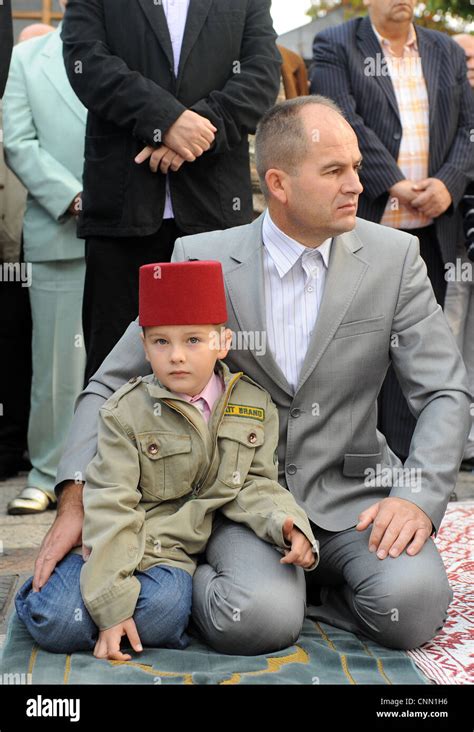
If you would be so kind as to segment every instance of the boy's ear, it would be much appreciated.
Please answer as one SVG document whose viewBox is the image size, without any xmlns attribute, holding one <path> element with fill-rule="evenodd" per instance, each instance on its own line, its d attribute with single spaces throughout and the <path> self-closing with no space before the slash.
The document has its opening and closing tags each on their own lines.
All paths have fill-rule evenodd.
<svg viewBox="0 0 474 732">
<path fill-rule="evenodd" d="M 233 333 L 231 329 L 225 327 L 225 330 L 221 331 L 220 338 L 221 350 L 221 354 L 218 358 L 225 358 L 225 357 L 230 349 L 232 344 L 232 339 Z"/>
<path fill-rule="evenodd" d="M 224 332 L 224 336 L 225 348 L 228 350 L 230 350 L 232 343 L 233 332 L 230 328 L 226 328 Z"/>
</svg>

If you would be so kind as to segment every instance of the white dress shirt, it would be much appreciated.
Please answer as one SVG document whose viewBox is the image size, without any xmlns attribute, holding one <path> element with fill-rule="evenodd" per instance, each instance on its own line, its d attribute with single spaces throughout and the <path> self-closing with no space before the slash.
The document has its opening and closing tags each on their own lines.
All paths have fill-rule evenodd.
<svg viewBox="0 0 474 732">
<path fill-rule="evenodd" d="M 268 346 L 290 386 L 296 390 L 301 370 L 318 314 L 323 293 L 332 239 L 325 240 L 319 247 L 311 248 L 303 245 L 288 236 L 275 225 L 267 209 L 264 218 L 262 232 L 264 251 L 263 257 L 264 273 L 265 304 Z"/>
<path fill-rule="evenodd" d="M 161 0 L 164 12 L 166 17 L 173 50 L 174 64 L 174 72 L 176 77 L 178 76 L 179 62 L 190 0 Z M 163 219 L 174 218 L 169 186 L 169 177 L 167 174 L 166 183 L 166 198 Z M 159 171 L 156 175 L 162 175 Z"/>
</svg>

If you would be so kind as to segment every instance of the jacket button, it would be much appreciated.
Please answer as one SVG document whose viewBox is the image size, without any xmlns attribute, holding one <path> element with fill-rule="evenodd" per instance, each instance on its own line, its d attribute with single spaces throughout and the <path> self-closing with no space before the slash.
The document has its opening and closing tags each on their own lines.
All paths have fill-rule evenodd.
<svg viewBox="0 0 474 732">
<path fill-rule="evenodd" d="M 395 132 L 393 135 L 393 139 L 398 140 L 402 139 L 401 138 L 401 133 L 399 132 Z"/>
<path fill-rule="evenodd" d="M 300 416 L 301 412 L 302 411 L 298 408 L 294 408 L 290 411 L 290 415 L 294 418 L 298 418 Z"/>
<path fill-rule="evenodd" d="M 154 455 L 158 453 L 159 449 L 158 445 L 156 443 L 152 443 L 147 448 L 149 453 Z"/>
<path fill-rule="evenodd" d="M 248 436 L 248 441 L 252 444 L 254 444 L 257 440 L 257 435 L 255 432 L 251 432 Z"/>
<path fill-rule="evenodd" d="M 287 468 L 287 473 L 291 475 L 292 475 L 296 474 L 297 470 L 297 468 L 294 464 L 290 464 Z"/>
</svg>

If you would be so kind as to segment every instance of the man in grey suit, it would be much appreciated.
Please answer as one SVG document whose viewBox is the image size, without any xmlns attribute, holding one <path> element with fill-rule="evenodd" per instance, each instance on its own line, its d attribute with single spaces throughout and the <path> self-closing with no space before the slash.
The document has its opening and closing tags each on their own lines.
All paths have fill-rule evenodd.
<svg viewBox="0 0 474 732">
<path fill-rule="evenodd" d="M 366 636 L 390 648 L 414 648 L 432 638 L 443 625 L 452 596 L 443 564 L 431 536 L 438 530 L 455 481 L 468 431 L 470 398 L 464 366 L 433 291 L 414 236 L 356 218 L 357 199 L 362 190 L 358 175 L 361 159 L 356 136 L 333 102 L 321 97 L 305 97 L 278 104 L 261 119 L 256 139 L 257 167 L 269 210 L 250 225 L 177 239 L 173 261 L 219 259 L 225 272 L 230 327 L 236 333 L 239 347 L 230 351 L 227 361 L 231 370 L 242 370 L 269 391 L 278 408 L 280 420 L 279 479 L 307 512 L 320 546 L 320 566 L 305 580 L 321 587 L 320 605 L 306 608 L 311 617 Z M 289 646 L 299 635 L 306 602 L 304 573 L 280 563 L 276 551 L 243 527 L 220 519 L 194 578 L 193 621 L 202 638 L 219 651 L 252 655 Z M 97 413 L 106 398 L 129 378 L 149 373 L 135 320 L 81 394 L 58 476 L 59 516 L 45 540 L 35 568 L 34 590 L 39 590 L 63 556 L 82 539 L 81 479 L 96 449 Z M 391 360 L 409 403 L 418 420 L 408 459 L 403 467 L 377 428 L 376 399 Z"/>
</svg>

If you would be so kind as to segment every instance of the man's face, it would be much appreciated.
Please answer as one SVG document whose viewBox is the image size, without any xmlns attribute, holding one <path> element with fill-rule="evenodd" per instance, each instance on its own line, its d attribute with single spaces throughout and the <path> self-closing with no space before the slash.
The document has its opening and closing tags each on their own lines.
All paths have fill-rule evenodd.
<svg viewBox="0 0 474 732">
<path fill-rule="evenodd" d="M 232 332 L 226 328 L 223 335 L 214 325 L 148 326 L 142 336 L 146 358 L 150 363 L 156 378 L 168 389 L 175 392 L 184 393 L 192 396 L 197 394 L 205 387 L 211 376 L 217 359 L 223 359 L 227 354 Z"/>
<path fill-rule="evenodd" d="M 341 116 L 331 111 L 321 114 L 321 108 L 309 106 L 302 110 L 302 116 L 309 141 L 309 152 L 295 175 L 287 177 L 287 213 L 292 225 L 293 230 L 314 231 L 327 238 L 352 230 L 355 226 L 358 198 L 363 189 L 358 176 L 361 159 L 361 155 L 355 133 Z"/>
<path fill-rule="evenodd" d="M 368 7 L 371 18 L 375 23 L 380 23 L 385 24 L 389 22 L 394 23 L 404 23 L 413 19 L 414 10 L 417 0 L 364 0 L 364 4 Z"/>
</svg>

